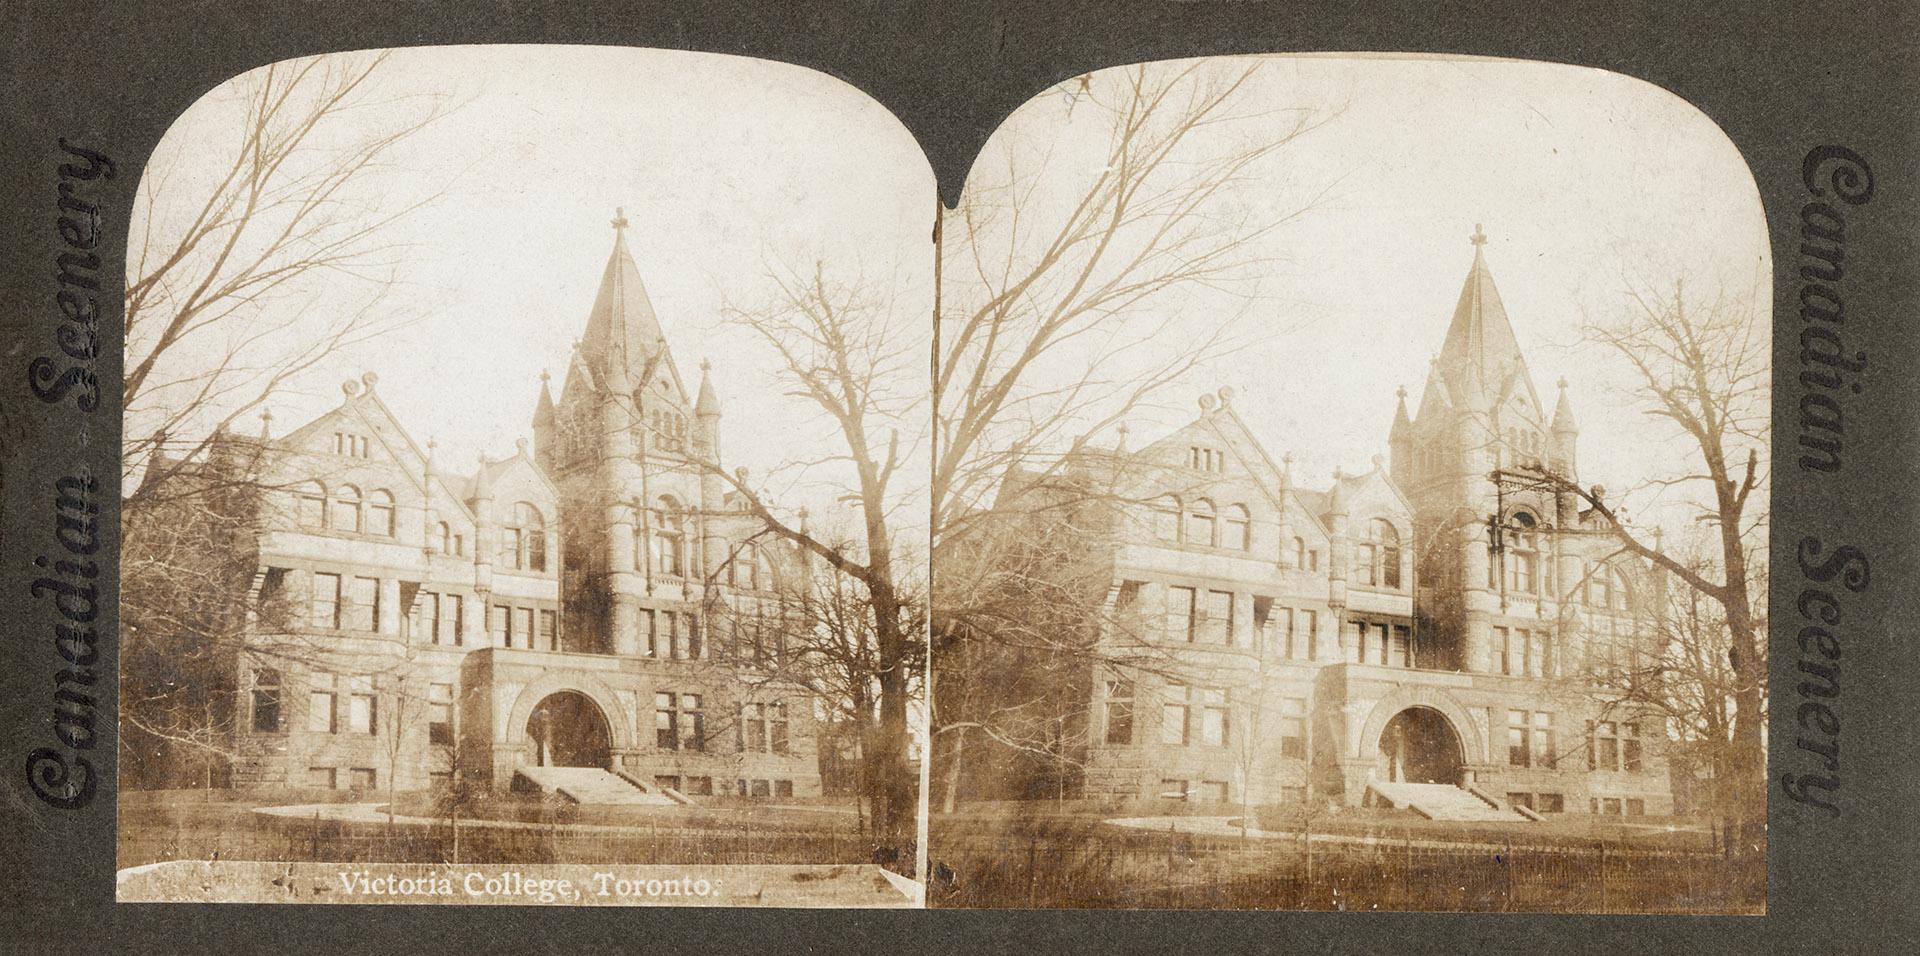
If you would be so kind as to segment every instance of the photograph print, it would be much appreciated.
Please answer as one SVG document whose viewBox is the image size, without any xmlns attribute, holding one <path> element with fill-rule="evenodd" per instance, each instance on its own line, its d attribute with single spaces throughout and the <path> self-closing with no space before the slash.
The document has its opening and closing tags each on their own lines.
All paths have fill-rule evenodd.
<svg viewBox="0 0 1920 956">
<path fill-rule="evenodd" d="M 800 67 L 715 55 L 605 48 L 499 46 L 370 51 L 279 62 L 229 79 L 180 116 L 147 164 L 134 217 L 127 279 L 119 836 L 120 900 L 188 901 L 830 906 L 913 906 L 924 695 L 931 173 L 904 127 L 852 86 Z"/>
<path fill-rule="evenodd" d="M 1377 55 L 1217 58 L 1110 68 L 1068 80 L 1023 105 L 993 134 L 944 220 L 934 419 L 930 906 L 1759 913 L 1766 907 L 1765 738 L 1771 268 L 1758 190 L 1736 148 L 1704 114 L 1656 86 L 1596 69 L 1482 58 Z"/>
</svg>

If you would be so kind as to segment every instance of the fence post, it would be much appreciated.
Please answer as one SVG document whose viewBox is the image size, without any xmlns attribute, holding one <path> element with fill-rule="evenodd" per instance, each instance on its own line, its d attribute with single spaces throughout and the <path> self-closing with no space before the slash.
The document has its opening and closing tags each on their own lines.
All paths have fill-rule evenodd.
<svg viewBox="0 0 1920 956">
<path fill-rule="evenodd" d="M 1503 911 L 1512 912 L 1514 897 L 1513 854 L 1512 840 L 1510 835 L 1504 838 L 1505 850 L 1503 857 L 1503 880 L 1504 896 Z"/>
<path fill-rule="evenodd" d="M 1603 837 L 1599 842 L 1598 869 L 1600 888 L 1600 896 L 1601 910 L 1603 914 L 1610 912 L 1608 896 L 1607 857 L 1607 844 Z"/>
<path fill-rule="evenodd" d="M 1402 888 L 1402 909 L 1414 909 L 1411 887 L 1411 879 L 1413 867 L 1413 851 L 1411 839 L 1411 830 L 1410 826 L 1403 829 L 1404 844 Z"/>
</svg>

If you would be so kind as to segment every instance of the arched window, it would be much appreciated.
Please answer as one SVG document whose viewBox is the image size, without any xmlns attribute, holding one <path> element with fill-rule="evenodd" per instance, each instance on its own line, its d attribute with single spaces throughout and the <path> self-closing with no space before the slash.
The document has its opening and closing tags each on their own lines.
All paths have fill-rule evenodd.
<svg viewBox="0 0 1920 956">
<path fill-rule="evenodd" d="M 367 531 L 373 534 L 390 537 L 395 535 L 395 507 L 393 495 L 384 490 L 374 490 L 368 498 Z"/>
<path fill-rule="evenodd" d="M 1213 503 L 1209 499 L 1201 498 L 1196 500 L 1186 514 L 1186 538 L 1188 543 L 1209 546 L 1218 545 L 1216 523 L 1216 515 Z"/>
<path fill-rule="evenodd" d="M 323 484 L 317 481 L 303 483 L 296 491 L 296 512 L 299 526 L 306 529 L 319 530 L 326 527 L 327 492 Z"/>
<path fill-rule="evenodd" d="M 757 589 L 760 585 L 759 553 L 757 546 L 747 542 L 734 555 L 730 566 L 729 575 L 730 583 L 745 589 Z"/>
<path fill-rule="evenodd" d="M 351 484 L 343 484 L 334 493 L 330 503 L 328 526 L 335 530 L 354 532 L 362 531 L 362 498 L 360 490 Z"/>
<path fill-rule="evenodd" d="M 1178 498 L 1172 495 L 1163 495 L 1153 503 L 1154 534 L 1158 540 L 1176 544 L 1180 539 L 1181 504 Z"/>
<path fill-rule="evenodd" d="M 1402 562 L 1401 536 L 1394 525 L 1385 519 L 1376 519 L 1372 522 L 1371 535 L 1379 545 L 1380 579 L 1381 586 L 1396 590 L 1402 586 L 1401 566 Z"/>
<path fill-rule="evenodd" d="M 1231 504 L 1225 511 L 1221 547 L 1241 551 L 1247 550 L 1250 536 L 1250 519 L 1248 509 L 1241 504 Z"/>
<path fill-rule="evenodd" d="M 684 512 L 678 501 L 670 496 L 661 496 L 650 513 L 653 533 L 653 565 L 655 573 L 677 576 L 684 575 Z"/>
<path fill-rule="evenodd" d="M 451 555 L 457 553 L 452 549 L 453 537 L 450 525 L 445 521 L 437 523 L 435 534 L 439 549 L 442 554 Z"/>
<path fill-rule="evenodd" d="M 1294 567 L 1299 570 L 1308 570 L 1308 554 L 1306 542 L 1303 537 L 1293 537 L 1292 543 Z"/>
<path fill-rule="evenodd" d="M 538 571 L 546 571 L 547 561 L 544 515 L 531 503 L 522 501 L 515 504 L 510 524 L 503 528 L 503 550 L 507 564 L 511 568 Z"/>
<path fill-rule="evenodd" d="M 1509 590 L 1525 594 L 1537 593 L 1538 583 L 1539 546 L 1536 520 L 1531 513 L 1523 510 L 1514 513 L 1507 531 L 1507 583 Z"/>
</svg>

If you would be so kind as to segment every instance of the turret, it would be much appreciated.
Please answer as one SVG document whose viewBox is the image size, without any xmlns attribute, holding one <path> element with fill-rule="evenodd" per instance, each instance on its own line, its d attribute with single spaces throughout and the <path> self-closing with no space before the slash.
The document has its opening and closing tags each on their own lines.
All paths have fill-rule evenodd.
<svg viewBox="0 0 1920 956">
<path fill-rule="evenodd" d="M 719 425 L 721 414 L 720 405 L 711 383 L 711 363 L 703 359 L 701 363 L 701 379 L 695 405 L 696 429 L 694 437 L 694 451 L 697 459 L 703 459 L 706 465 L 700 466 L 699 483 L 701 502 L 698 526 L 701 536 L 703 574 L 709 581 L 721 578 L 720 569 L 727 559 L 727 543 L 714 516 L 722 510 L 724 498 L 724 486 L 722 478 L 716 470 L 720 457 Z"/>
<path fill-rule="evenodd" d="M 1394 419 L 1389 432 L 1390 474 L 1394 481 L 1404 487 L 1408 482 L 1413 469 L 1413 430 L 1406 403 L 1407 389 L 1403 386 L 1396 390 L 1397 405 Z"/>
<path fill-rule="evenodd" d="M 549 386 L 549 373 L 543 369 L 540 374 L 540 391 L 533 419 L 533 431 L 535 459 L 543 469 L 552 470 L 554 461 L 555 425 L 555 409 Z"/>
<path fill-rule="evenodd" d="M 473 545 L 476 589 L 485 592 L 491 591 L 492 565 L 492 553 L 497 534 L 497 527 L 494 516 L 491 464 L 483 452 L 480 456 L 471 496 L 472 510 L 475 516 L 475 538 Z"/>
<path fill-rule="evenodd" d="M 1352 546 L 1349 527 L 1349 507 L 1347 498 L 1346 481 L 1343 471 L 1336 466 L 1333 485 L 1328 500 L 1328 521 L 1330 536 L 1329 575 L 1329 604 L 1336 609 L 1346 606 L 1346 584 L 1349 566 L 1352 559 Z"/>
<path fill-rule="evenodd" d="M 1571 479 L 1577 478 L 1577 444 L 1578 428 L 1571 406 L 1567 381 L 1563 376 L 1558 382 L 1558 396 L 1551 426 L 1550 462 L 1554 470 Z"/>
</svg>

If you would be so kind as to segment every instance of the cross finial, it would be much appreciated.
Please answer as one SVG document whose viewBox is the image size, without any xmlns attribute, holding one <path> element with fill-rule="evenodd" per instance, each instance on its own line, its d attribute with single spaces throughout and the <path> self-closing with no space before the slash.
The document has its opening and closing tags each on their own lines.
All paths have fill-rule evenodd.
<svg viewBox="0 0 1920 956">
<path fill-rule="evenodd" d="M 1118 434 L 1124 439 L 1129 432 L 1129 427 L 1124 421 L 1118 425 Z"/>
<path fill-rule="evenodd" d="M 543 368 L 539 374 L 539 379 L 544 385 L 548 383 L 550 379 L 549 371 L 547 369 Z"/>
<path fill-rule="evenodd" d="M 1476 246 L 1480 246 L 1485 244 L 1487 240 L 1487 236 L 1483 232 L 1482 224 L 1476 222 L 1474 234 L 1470 238 L 1471 243 Z"/>
<path fill-rule="evenodd" d="M 616 207 L 616 216 L 610 223 L 616 231 L 624 230 L 629 225 L 628 221 L 625 217 L 623 207 Z"/>
<path fill-rule="evenodd" d="M 711 363 L 709 359 L 703 357 L 700 363 L 700 368 L 703 374 L 709 372 L 711 368 Z"/>
</svg>

